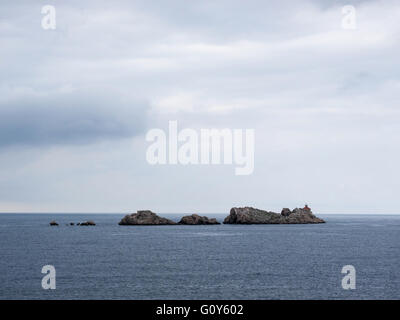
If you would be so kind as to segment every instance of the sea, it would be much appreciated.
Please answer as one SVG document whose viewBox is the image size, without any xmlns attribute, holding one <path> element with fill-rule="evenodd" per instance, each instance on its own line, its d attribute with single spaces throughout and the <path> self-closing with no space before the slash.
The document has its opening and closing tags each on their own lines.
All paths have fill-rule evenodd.
<svg viewBox="0 0 400 320">
<path fill-rule="evenodd" d="M 123 214 L 0 214 L 0 299 L 396 299 L 400 299 L 400 215 L 319 215 L 328 223 L 307 225 L 225 225 L 193 226 L 118 226 Z M 42 268 L 49 264 L 55 268 L 55 289 L 43 289 L 42 284 Z M 348 273 L 342 273 L 344 267 L 349 265 L 355 268 L 351 278 L 356 288 L 346 288 L 343 282 Z M 78 223 L 87 220 L 95 220 L 96 226 L 69 226 L 70 222 Z M 163 214 L 168 218 L 177 220 L 183 215 Z M 222 221 L 226 215 L 206 215 Z M 48 226 L 52 219 L 59 223 L 58 227 Z"/>
</svg>

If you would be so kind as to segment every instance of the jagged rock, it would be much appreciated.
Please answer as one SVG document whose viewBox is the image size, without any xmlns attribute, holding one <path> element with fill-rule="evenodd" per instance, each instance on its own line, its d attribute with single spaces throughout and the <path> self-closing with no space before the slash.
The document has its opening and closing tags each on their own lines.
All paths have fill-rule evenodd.
<svg viewBox="0 0 400 320">
<path fill-rule="evenodd" d="M 237 208 L 232 208 L 229 215 L 224 220 L 224 224 L 299 224 L 320 223 L 324 223 L 325 221 L 317 217 L 312 213 L 311 209 L 307 207 L 301 209 L 297 208 L 289 213 L 286 209 L 283 209 L 281 214 L 276 213 L 257 209 L 251 207 Z"/>
<path fill-rule="evenodd" d="M 59 224 L 55 221 L 54 220 L 49 223 L 51 227 L 52 226 L 59 226 Z"/>
<path fill-rule="evenodd" d="M 83 222 L 77 225 L 84 226 L 94 226 L 96 225 L 94 221 L 90 220 L 89 221 Z"/>
<path fill-rule="evenodd" d="M 288 208 L 283 208 L 281 212 L 281 215 L 284 216 L 288 216 L 292 213 L 290 209 Z"/>
<path fill-rule="evenodd" d="M 177 224 L 177 223 L 173 221 L 166 218 L 161 217 L 149 210 L 140 210 L 142 211 L 137 211 L 137 213 L 132 213 L 134 214 L 127 215 L 123 218 L 121 220 L 118 225 L 173 225 Z"/>
<path fill-rule="evenodd" d="M 276 223 L 280 223 L 281 215 L 273 212 L 269 212 L 257 209 L 250 207 L 246 207 L 242 208 L 232 208 L 230 211 L 230 215 L 224 219 L 224 224 L 255 224 Z"/>
<path fill-rule="evenodd" d="M 214 218 L 209 219 L 208 217 L 204 216 L 200 216 L 196 214 L 191 214 L 193 215 L 183 216 L 179 222 L 179 224 L 190 225 L 206 225 L 221 224 Z"/>
</svg>

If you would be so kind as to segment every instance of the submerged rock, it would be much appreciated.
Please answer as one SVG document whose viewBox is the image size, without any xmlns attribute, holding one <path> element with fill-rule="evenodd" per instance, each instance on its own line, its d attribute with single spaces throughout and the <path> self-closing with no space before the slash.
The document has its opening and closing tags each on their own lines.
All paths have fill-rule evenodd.
<svg viewBox="0 0 400 320">
<path fill-rule="evenodd" d="M 119 225 L 176 225 L 177 223 L 173 221 L 166 218 L 161 217 L 149 210 L 141 210 L 129 215 L 127 215 L 119 221 Z"/>
<path fill-rule="evenodd" d="M 292 211 L 286 208 L 284 208 L 280 214 L 274 212 L 261 210 L 250 207 L 238 208 L 232 208 L 229 215 L 224 220 L 224 224 L 302 224 L 321 223 L 325 223 L 325 221 L 315 216 L 307 205 L 303 208 L 296 208 Z"/>
<path fill-rule="evenodd" d="M 190 225 L 210 225 L 221 224 L 214 218 L 209 219 L 208 217 L 204 216 L 200 216 L 196 214 L 191 214 L 193 215 L 183 216 L 179 222 L 179 224 Z"/>
<path fill-rule="evenodd" d="M 96 225 L 94 221 L 90 220 L 89 221 L 85 221 L 85 222 L 78 223 L 78 225 L 83 226 L 94 226 Z"/>
<path fill-rule="evenodd" d="M 59 224 L 55 221 L 54 220 L 49 223 L 51 227 L 52 226 L 59 226 Z"/>
</svg>

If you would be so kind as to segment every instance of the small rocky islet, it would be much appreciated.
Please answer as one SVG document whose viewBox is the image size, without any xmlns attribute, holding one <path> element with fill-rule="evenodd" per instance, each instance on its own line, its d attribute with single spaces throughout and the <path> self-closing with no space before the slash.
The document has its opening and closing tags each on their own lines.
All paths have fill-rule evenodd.
<svg viewBox="0 0 400 320">
<path fill-rule="evenodd" d="M 149 210 L 140 210 L 135 213 L 127 215 L 123 218 L 121 220 L 118 225 L 176 225 L 177 223 L 169 219 L 161 217 Z"/>
<path fill-rule="evenodd" d="M 190 215 L 182 217 L 178 224 L 189 225 L 210 225 L 221 224 L 215 219 L 217 218 L 209 218 L 205 216 L 201 216 L 196 214 L 191 214 L 193 215 Z"/>
<path fill-rule="evenodd" d="M 295 208 L 293 211 L 288 208 L 283 208 L 280 214 L 274 212 L 261 210 L 254 208 L 250 207 L 236 208 L 232 208 L 229 215 L 224 219 L 224 224 L 306 224 L 325 223 L 325 221 L 315 216 L 310 209 L 307 205 L 303 208 Z"/>
<path fill-rule="evenodd" d="M 94 226 L 97 224 L 94 221 L 90 220 L 82 222 L 76 224 L 78 226 Z M 54 220 L 49 223 L 50 226 L 59 226 L 59 224 Z M 74 226 L 75 224 L 74 222 L 71 222 L 65 225 L 69 226 Z"/>
<path fill-rule="evenodd" d="M 136 213 L 127 215 L 119 221 L 119 225 L 202 225 L 221 224 L 214 218 L 209 218 L 205 216 L 194 214 L 182 217 L 179 222 L 175 222 L 169 219 L 161 217 L 149 210 L 141 210 Z"/>
<path fill-rule="evenodd" d="M 310 224 L 325 223 L 325 221 L 315 216 L 307 205 L 303 208 L 295 208 L 293 211 L 288 208 L 283 208 L 280 214 L 270 211 L 266 211 L 250 207 L 235 207 L 231 209 L 229 214 L 223 221 L 224 224 Z M 129 214 L 123 217 L 119 223 L 119 225 L 216 225 L 221 224 L 214 218 L 209 218 L 205 216 L 201 216 L 197 214 L 187 215 L 181 218 L 179 222 L 176 222 L 160 216 L 149 210 L 140 210 L 135 213 Z M 84 222 L 78 223 L 75 225 L 84 226 L 96 226 L 95 221 L 89 220 Z M 49 223 L 51 227 L 60 225 L 54 220 Z M 72 226 L 76 224 L 72 223 L 66 225 Z"/>
</svg>

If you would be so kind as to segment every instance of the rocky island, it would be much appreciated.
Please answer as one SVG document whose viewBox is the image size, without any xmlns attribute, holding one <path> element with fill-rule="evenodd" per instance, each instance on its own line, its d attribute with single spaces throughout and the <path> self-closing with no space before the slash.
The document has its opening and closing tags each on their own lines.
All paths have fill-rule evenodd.
<svg viewBox="0 0 400 320">
<path fill-rule="evenodd" d="M 230 214 L 224 220 L 223 224 L 304 224 L 325 223 L 325 221 L 315 216 L 307 205 L 303 208 L 296 208 L 292 211 L 287 208 L 282 209 L 281 214 L 269 211 L 260 210 L 255 208 L 249 207 L 237 208 L 235 207 L 230 210 Z"/>
<path fill-rule="evenodd" d="M 77 225 L 84 226 L 94 226 L 96 225 L 94 221 L 90 220 L 88 221 L 82 222 L 77 224 Z"/>
<path fill-rule="evenodd" d="M 230 214 L 223 221 L 224 224 L 308 224 L 325 223 L 325 221 L 315 216 L 307 205 L 303 208 L 296 208 L 293 210 L 286 208 L 282 209 L 281 214 L 270 211 L 266 211 L 250 207 L 245 207 L 239 208 L 235 207 L 230 210 Z M 126 215 L 119 223 L 119 225 L 214 225 L 221 224 L 214 218 L 210 218 L 196 214 L 189 215 L 182 217 L 178 223 L 166 218 L 161 217 L 149 210 L 140 210 L 135 213 Z"/>
<path fill-rule="evenodd" d="M 138 210 L 137 213 L 132 213 L 134 214 L 127 215 L 123 218 L 121 220 L 118 225 L 176 225 L 177 223 L 173 221 L 166 218 L 161 217 L 149 210 Z"/>
<path fill-rule="evenodd" d="M 179 224 L 188 225 L 208 225 L 221 224 L 214 218 L 209 219 L 208 217 L 204 216 L 200 216 L 196 214 L 191 214 L 193 215 L 190 215 L 182 217 L 179 223 Z"/>
</svg>

